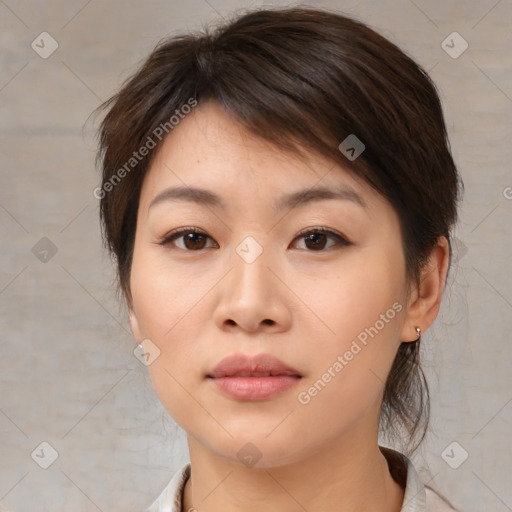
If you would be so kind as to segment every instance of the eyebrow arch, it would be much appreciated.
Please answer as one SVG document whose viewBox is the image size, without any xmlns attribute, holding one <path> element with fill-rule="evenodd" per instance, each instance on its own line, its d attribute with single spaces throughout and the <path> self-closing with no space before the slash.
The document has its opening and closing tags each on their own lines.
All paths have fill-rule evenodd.
<svg viewBox="0 0 512 512">
<path fill-rule="evenodd" d="M 366 209 L 368 208 L 367 204 L 359 194 L 351 188 L 343 187 L 316 187 L 314 188 L 299 190 L 283 196 L 273 204 L 274 211 L 278 211 L 299 206 L 304 206 L 314 201 L 330 199 L 347 200 L 352 202 Z M 194 202 L 200 205 L 205 205 L 224 210 L 228 207 L 221 197 L 210 191 L 205 189 L 194 187 L 172 187 L 164 190 L 157 195 L 149 205 L 148 210 L 157 204 L 173 200 Z"/>
</svg>

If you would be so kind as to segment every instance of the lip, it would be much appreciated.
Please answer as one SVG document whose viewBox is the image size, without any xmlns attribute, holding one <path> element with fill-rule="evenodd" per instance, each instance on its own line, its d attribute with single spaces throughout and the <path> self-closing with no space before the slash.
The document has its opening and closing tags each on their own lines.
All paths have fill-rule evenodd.
<svg viewBox="0 0 512 512">
<path fill-rule="evenodd" d="M 222 359 L 207 376 L 215 387 L 225 394 L 233 398 L 250 401 L 265 400 L 282 393 L 297 384 L 302 377 L 298 371 L 273 356 L 266 354 L 261 354 L 254 356 L 249 356 L 242 354 L 235 354 Z"/>
<path fill-rule="evenodd" d="M 242 354 L 234 354 L 221 360 L 208 375 L 208 377 L 217 378 L 239 376 L 249 376 L 241 374 L 252 374 L 252 376 L 261 376 L 261 374 L 269 373 L 273 376 L 296 376 L 301 377 L 300 373 L 295 369 L 287 365 L 275 357 L 268 354 L 259 354 L 254 356 L 250 356 Z"/>
</svg>

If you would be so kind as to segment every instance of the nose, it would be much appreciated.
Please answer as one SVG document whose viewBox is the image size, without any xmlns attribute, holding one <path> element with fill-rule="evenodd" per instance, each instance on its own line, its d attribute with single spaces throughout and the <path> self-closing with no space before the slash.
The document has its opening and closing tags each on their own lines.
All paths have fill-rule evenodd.
<svg viewBox="0 0 512 512">
<path fill-rule="evenodd" d="M 261 331 L 267 333 L 282 331 L 288 329 L 291 321 L 291 312 L 287 303 L 293 295 L 283 283 L 284 279 L 270 257 L 271 250 L 264 250 L 254 261 L 246 260 L 235 251 L 230 262 L 233 268 L 223 280 L 219 283 L 220 297 L 214 316 L 215 324 L 224 331 L 237 329 L 252 333 Z"/>
</svg>

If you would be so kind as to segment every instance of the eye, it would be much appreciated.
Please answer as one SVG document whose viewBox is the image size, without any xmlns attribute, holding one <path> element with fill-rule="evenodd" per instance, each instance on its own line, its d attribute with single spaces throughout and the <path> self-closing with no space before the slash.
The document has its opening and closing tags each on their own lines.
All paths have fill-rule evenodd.
<svg viewBox="0 0 512 512">
<path fill-rule="evenodd" d="M 205 243 L 208 239 L 213 240 L 207 234 L 202 231 L 192 227 L 185 227 L 177 229 L 166 236 L 157 244 L 165 246 L 171 243 L 181 249 L 190 252 L 199 251 L 208 248 Z M 319 228 L 309 228 L 299 233 L 295 240 L 301 239 L 305 241 L 305 248 L 311 252 L 320 252 L 325 249 L 326 242 L 329 238 L 334 241 L 330 247 L 337 245 L 345 246 L 352 245 L 343 236 L 327 228 L 317 227 Z M 180 245 L 174 242 L 181 239 L 183 243 Z M 216 243 L 212 247 L 219 247 Z"/>
<path fill-rule="evenodd" d="M 165 246 L 172 242 L 179 239 L 183 239 L 183 247 L 176 244 L 178 248 L 188 251 L 198 251 L 206 248 L 205 243 L 206 239 L 211 239 L 207 234 L 195 228 L 189 227 L 180 228 L 167 235 L 162 241 L 158 242 L 160 245 Z"/>
<path fill-rule="evenodd" d="M 314 252 L 320 252 L 325 249 L 326 241 L 329 238 L 335 241 L 330 247 L 336 245 L 347 246 L 352 244 L 338 233 L 323 227 L 318 228 L 309 228 L 306 230 L 301 231 L 295 240 L 301 239 L 305 241 L 305 247 Z"/>
</svg>

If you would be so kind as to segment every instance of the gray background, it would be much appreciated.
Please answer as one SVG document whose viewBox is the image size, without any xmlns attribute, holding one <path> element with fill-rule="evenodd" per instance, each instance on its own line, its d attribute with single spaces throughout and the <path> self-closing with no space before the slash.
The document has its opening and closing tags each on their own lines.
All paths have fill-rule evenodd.
<svg viewBox="0 0 512 512">
<path fill-rule="evenodd" d="M 140 511 L 149 505 L 176 471 L 188 458 L 184 434 L 166 414 L 153 392 L 145 367 L 136 359 L 125 312 L 116 301 L 111 264 L 101 248 L 97 202 L 92 193 L 100 178 L 94 167 L 95 140 L 89 114 L 118 87 L 163 36 L 200 27 L 203 23 L 263 2 L 224 0 L 152 1 L 86 0 L 37 2 L 0 0 L 0 129 L 1 135 L 0 240 L 0 329 L 2 353 L 0 360 L 0 504 L 9 511 Z M 441 93 L 454 156 L 466 186 L 455 243 L 458 267 L 452 270 L 440 317 L 425 337 L 425 359 L 432 392 L 434 422 L 428 438 L 414 459 L 424 478 L 466 512 L 512 510 L 510 339 L 512 324 L 512 222 L 511 124 L 512 114 L 512 0 L 434 1 L 423 0 L 347 1 L 316 1 L 306 4 L 335 9 L 363 20 L 396 43 L 429 70 Z M 467 50 L 454 60 L 440 44 L 455 30 L 470 44 Z M 45 60 L 30 46 L 46 30 L 60 46 Z M 51 453 L 44 440 L 58 452 L 58 459 L 46 470 L 39 466 Z M 53 256 L 48 241 L 38 242 L 46 236 L 58 250 Z M 464 450 L 470 455 L 456 470 L 449 466 L 461 463 Z"/>
</svg>

